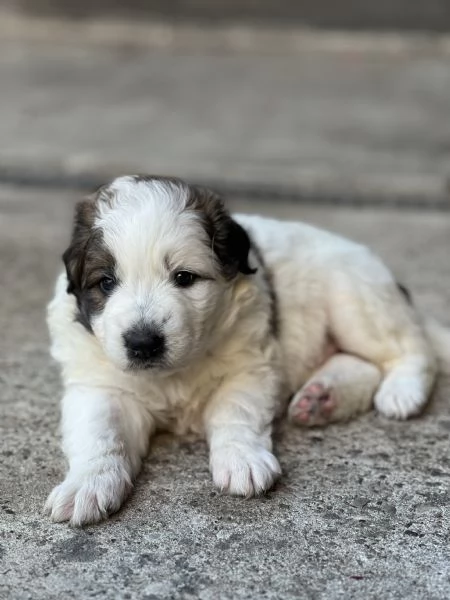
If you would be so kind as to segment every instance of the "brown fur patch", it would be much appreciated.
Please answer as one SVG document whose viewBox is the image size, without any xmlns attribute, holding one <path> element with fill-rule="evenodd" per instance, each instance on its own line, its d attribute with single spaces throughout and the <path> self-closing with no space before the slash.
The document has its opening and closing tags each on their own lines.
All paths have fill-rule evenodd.
<svg viewBox="0 0 450 600">
<path fill-rule="evenodd" d="M 186 208 L 198 212 L 210 241 L 213 250 L 218 258 L 225 278 L 232 279 L 240 272 L 244 274 L 254 274 L 257 270 L 250 267 L 248 260 L 251 243 L 248 234 L 237 222 L 232 219 L 220 197 L 208 189 L 195 186 L 189 186 L 189 195 Z"/>
<path fill-rule="evenodd" d="M 77 301 L 78 313 L 76 319 L 91 332 L 91 320 L 93 315 L 103 310 L 107 297 L 100 289 L 99 282 L 104 277 L 114 277 L 115 265 L 114 257 L 104 245 L 102 232 L 94 227 L 97 212 L 98 202 L 106 200 L 103 189 L 96 194 L 78 203 L 76 207 L 71 242 L 69 248 L 65 251 L 63 258 L 66 268 L 68 283 L 67 292 L 75 295 Z"/>
</svg>

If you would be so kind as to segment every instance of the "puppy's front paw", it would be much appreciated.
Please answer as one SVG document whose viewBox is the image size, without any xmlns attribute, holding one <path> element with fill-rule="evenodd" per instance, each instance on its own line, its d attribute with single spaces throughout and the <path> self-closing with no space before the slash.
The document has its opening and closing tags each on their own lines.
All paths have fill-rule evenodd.
<svg viewBox="0 0 450 600">
<path fill-rule="evenodd" d="M 132 483 L 128 472 L 119 459 L 109 459 L 88 470 L 69 473 L 64 481 L 53 489 L 46 502 L 44 510 L 56 522 L 70 521 L 71 526 L 81 526 L 98 522 L 106 518 L 119 509 L 132 489 Z"/>
<path fill-rule="evenodd" d="M 216 449 L 211 452 L 210 465 L 214 483 L 222 492 L 249 497 L 259 494 L 271 488 L 276 479 L 281 475 L 281 467 L 273 454 L 260 445 L 251 445 L 232 443 Z"/>
</svg>

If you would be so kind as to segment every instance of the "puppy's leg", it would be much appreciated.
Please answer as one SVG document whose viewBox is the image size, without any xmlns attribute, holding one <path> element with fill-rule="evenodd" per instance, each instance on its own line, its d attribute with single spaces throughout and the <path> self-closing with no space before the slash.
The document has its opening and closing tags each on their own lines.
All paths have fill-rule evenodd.
<svg viewBox="0 0 450 600">
<path fill-rule="evenodd" d="M 308 426 L 326 425 L 333 422 L 344 421 L 370 410 L 375 392 L 381 381 L 381 372 L 376 366 L 356 357 L 345 354 L 336 354 L 327 361 L 306 383 L 293 397 L 288 412 L 290 420 L 297 425 Z"/>
<path fill-rule="evenodd" d="M 249 374 L 241 375 L 221 388 L 205 412 L 205 426 L 210 449 L 210 467 L 215 485 L 223 492 L 249 497 L 261 493 L 270 488 L 281 472 L 279 463 L 271 451 L 272 445 L 271 433 L 278 390 L 275 376 L 270 373 L 262 373 L 258 376 Z"/>
<path fill-rule="evenodd" d="M 420 412 L 427 401 L 433 386 L 436 374 L 436 359 L 424 333 L 417 313 L 407 302 L 387 269 L 373 257 L 369 255 L 354 269 L 352 274 L 338 272 L 332 279 L 329 291 L 329 310 L 332 333 L 340 349 L 351 354 L 357 355 L 375 364 L 383 371 L 384 379 L 375 396 L 375 406 L 383 415 L 393 418 L 404 419 Z"/>
<path fill-rule="evenodd" d="M 147 453 L 150 434 L 153 428 L 153 422 L 149 414 L 131 398 L 122 392 L 112 389 L 77 386 L 67 389 L 63 402 L 63 412 L 62 427 L 64 451 L 69 462 L 69 470 L 64 481 L 53 490 L 48 499 L 44 509 L 55 522 L 70 521 L 71 525 L 78 526 L 99 521 L 118 510 L 131 490 L 133 479 L 139 471 L 142 457 Z"/>
</svg>

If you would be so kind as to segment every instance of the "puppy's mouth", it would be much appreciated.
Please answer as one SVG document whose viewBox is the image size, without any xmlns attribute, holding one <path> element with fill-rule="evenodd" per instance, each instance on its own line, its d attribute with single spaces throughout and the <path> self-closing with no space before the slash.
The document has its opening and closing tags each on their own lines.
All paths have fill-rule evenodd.
<svg viewBox="0 0 450 600">
<path fill-rule="evenodd" d="M 159 358 L 157 359 L 145 358 L 147 359 L 137 358 L 129 359 L 126 370 L 128 371 L 157 370 L 162 370 L 169 367 L 164 360 Z"/>
<path fill-rule="evenodd" d="M 152 359 L 133 359 L 129 358 L 126 366 L 124 370 L 129 373 L 149 372 L 149 374 L 153 374 L 162 377 L 166 376 L 168 377 L 186 370 L 190 368 L 191 362 L 189 361 L 174 361 L 166 354 L 163 356 Z"/>
</svg>

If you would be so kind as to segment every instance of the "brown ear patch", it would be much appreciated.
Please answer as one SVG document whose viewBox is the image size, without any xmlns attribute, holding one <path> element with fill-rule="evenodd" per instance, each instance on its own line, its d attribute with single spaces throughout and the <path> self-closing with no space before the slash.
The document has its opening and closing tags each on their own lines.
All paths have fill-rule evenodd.
<svg viewBox="0 0 450 600">
<path fill-rule="evenodd" d="M 77 301 L 78 313 L 76 318 L 88 331 L 92 331 L 91 320 L 93 315 L 103 310 L 107 298 L 98 285 L 102 277 L 114 277 L 115 267 L 115 259 L 103 243 L 103 233 L 95 227 L 95 220 L 97 216 L 97 204 L 99 200 L 100 193 L 79 202 L 76 207 L 71 241 L 69 246 L 63 255 L 68 281 L 67 292 L 74 295 Z"/>
<path fill-rule="evenodd" d="M 68 282 L 67 293 L 74 293 L 81 288 L 84 268 L 85 253 L 96 235 L 93 228 L 97 212 L 96 202 L 94 196 L 79 202 L 76 206 L 70 245 L 64 253 L 62 258 L 66 267 Z"/>
<path fill-rule="evenodd" d="M 226 209 L 220 197 L 208 189 L 190 185 L 186 207 L 199 213 L 213 249 L 220 263 L 224 277 L 230 280 L 240 272 L 244 274 L 254 274 L 257 270 L 250 267 L 248 261 L 251 244 L 248 234 L 230 215 Z"/>
</svg>

